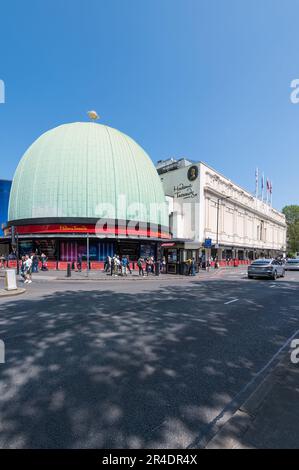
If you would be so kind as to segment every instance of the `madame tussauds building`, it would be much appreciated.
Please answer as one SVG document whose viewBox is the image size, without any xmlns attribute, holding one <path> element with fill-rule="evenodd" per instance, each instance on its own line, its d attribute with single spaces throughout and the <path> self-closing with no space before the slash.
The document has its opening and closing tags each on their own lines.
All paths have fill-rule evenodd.
<svg viewBox="0 0 299 470">
<path fill-rule="evenodd" d="M 139 256 L 159 256 L 159 248 L 162 242 L 170 238 L 167 203 L 161 181 L 151 160 L 144 150 L 132 139 L 118 130 L 93 122 L 79 122 L 59 126 L 43 134 L 26 151 L 17 168 L 13 180 L 9 205 L 8 226 L 5 237 L 10 237 L 12 227 L 18 241 L 19 255 L 33 251 L 44 252 L 52 262 L 75 262 L 79 254 L 86 260 L 88 249 L 90 263 L 101 264 L 110 254 L 128 255 L 132 261 L 137 260 Z"/>
</svg>

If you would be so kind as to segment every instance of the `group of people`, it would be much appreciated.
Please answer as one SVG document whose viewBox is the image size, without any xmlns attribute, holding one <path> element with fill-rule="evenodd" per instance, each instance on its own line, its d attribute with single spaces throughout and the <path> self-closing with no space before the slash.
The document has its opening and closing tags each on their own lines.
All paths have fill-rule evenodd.
<svg viewBox="0 0 299 470">
<path fill-rule="evenodd" d="M 17 258 L 17 257 L 15 253 L 16 252 L 12 252 L 7 255 L 1 254 L 0 255 L 0 268 L 3 268 L 8 267 L 8 262 L 11 260 L 16 260 Z"/>
<path fill-rule="evenodd" d="M 163 270 L 163 260 L 159 263 L 158 261 L 156 264 L 155 260 L 153 256 L 145 258 L 145 259 L 140 257 L 137 262 L 138 269 L 139 271 L 139 275 L 142 276 L 146 275 L 149 276 L 149 274 L 155 274 L 155 270 L 159 270 L 159 272 Z"/>
<path fill-rule="evenodd" d="M 132 273 L 133 266 L 131 264 L 128 256 L 124 255 L 121 257 L 115 254 L 113 257 L 107 256 L 104 265 L 104 271 L 112 276 L 116 276 L 120 275 L 125 276 Z M 139 274 L 141 276 L 152 274 L 155 274 L 155 270 L 163 271 L 165 269 L 166 263 L 165 259 L 163 259 L 157 264 L 153 256 L 143 258 L 139 257 L 136 264 L 138 268 Z"/>
<path fill-rule="evenodd" d="M 46 271 L 48 270 L 47 265 L 47 258 L 45 254 L 43 253 L 39 256 L 36 252 L 29 255 L 27 254 L 22 256 L 21 259 L 20 272 L 21 278 L 24 282 L 25 283 L 31 283 L 32 281 L 32 273 L 37 273 L 39 269 L 39 262 L 41 262 L 41 269 L 42 271 Z"/>
<path fill-rule="evenodd" d="M 104 265 L 104 271 L 108 274 L 109 272 L 111 276 L 117 276 L 120 274 L 127 277 L 128 271 L 131 275 L 132 273 L 128 256 L 122 256 L 121 258 L 117 255 L 112 256 L 114 257 L 107 256 Z"/>
<path fill-rule="evenodd" d="M 33 256 L 30 257 L 28 254 L 24 256 L 22 256 L 21 263 L 20 272 L 21 278 L 24 282 L 25 283 L 32 283 L 33 260 Z"/>
</svg>

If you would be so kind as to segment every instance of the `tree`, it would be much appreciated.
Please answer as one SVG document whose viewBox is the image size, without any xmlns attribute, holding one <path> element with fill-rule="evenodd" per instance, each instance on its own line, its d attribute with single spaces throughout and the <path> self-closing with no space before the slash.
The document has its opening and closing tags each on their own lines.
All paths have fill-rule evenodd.
<svg viewBox="0 0 299 470">
<path fill-rule="evenodd" d="M 299 205 L 290 205 L 284 207 L 282 211 L 286 217 L 287 227 L 287 232 L 288 250 L 293 253 L 299 252 Z"/>
</svg>

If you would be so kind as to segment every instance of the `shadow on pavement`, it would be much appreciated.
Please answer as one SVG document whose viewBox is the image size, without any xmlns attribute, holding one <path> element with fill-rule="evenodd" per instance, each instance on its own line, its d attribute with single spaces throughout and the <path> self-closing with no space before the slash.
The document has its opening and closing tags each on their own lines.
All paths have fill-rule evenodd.
<svg viewBox="0 0 299 470">
<path fill-rule="evenodd" d="M 138 294 L 118 293 L 111 290 L 83 290 L 58 292 L 45 296 L 42 301 L 28 298 L 21 301 L 12 300 L 0 306 L 0 337 L 6 344 L 6 364 L 0 366 L 0 448 L 93 448 L 186 447 L 197 438 L 198 434 L 223 408 L 279 347 L 288 335 L 298 327 L 298 302 L 291 286 L 279 293 L 280 304 L 276 301 L 278 292 L 265 293 L 265 289 L 255 287 L 250 283 L 243 283 L 211 281 L 207 283 L 194 282 L 180 287 L 163 287 Z M 233 291 L 234 296 L 244 299 L 242 304 L 223 305 Z"/>
</svg>

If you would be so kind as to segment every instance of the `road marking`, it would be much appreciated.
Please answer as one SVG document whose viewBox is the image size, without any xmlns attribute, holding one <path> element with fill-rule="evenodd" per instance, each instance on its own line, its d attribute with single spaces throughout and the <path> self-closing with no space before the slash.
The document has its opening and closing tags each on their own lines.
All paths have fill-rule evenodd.
<svg viewBox="0 0 299 470">
<path fill-rule="evenodd" d="M 240 299 L 235 299 L 231 300 L 227 302 L 224 303 L 225 305 L 228 304 L 238 301 Z"/>
</svg>

